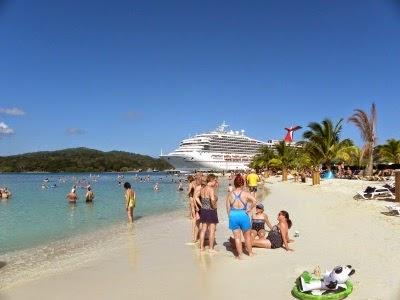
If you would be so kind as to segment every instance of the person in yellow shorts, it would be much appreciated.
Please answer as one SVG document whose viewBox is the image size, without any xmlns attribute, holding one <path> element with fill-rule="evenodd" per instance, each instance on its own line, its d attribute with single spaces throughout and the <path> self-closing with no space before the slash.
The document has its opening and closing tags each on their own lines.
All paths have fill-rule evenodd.
<svg viewBox="0 0 400 300">
<path fill-rule="evenodd" d="M 251 174 L 248 174 L 246 178 L 248 187 L 249 187 L 249 191 L 253 197 L 256 197 L 257 187 L 258 183 L 260 180 L 259 176 L 256 173 L 254 169 L 252 169 L 250 173 Z"/>
<path fill-rule="evenodd" d="M 125 182 L 124 184 L 125 192 L 125 201 L 127 214 L 129 223 L 133 223 L 133 211 L 135 207 L 136 203 L 136 196 L 135 192 L 132 188 L 130 183 L 129 182 Z"/>
</svg>

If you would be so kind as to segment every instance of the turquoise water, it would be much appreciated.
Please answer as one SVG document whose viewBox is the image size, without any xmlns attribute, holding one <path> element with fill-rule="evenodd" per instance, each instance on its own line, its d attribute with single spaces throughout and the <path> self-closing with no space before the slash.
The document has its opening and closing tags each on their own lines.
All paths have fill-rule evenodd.
<svg viewBox="0 0 400 300">
<path fill-rule="evenodd" d="M 64 239 L 78 234 L 92 232 L 113 225 L 126 222 L 126 216 L 123 197 L 124 191 L 123 186 L 118 184 L 116 173 L 100 173 L 91 178 L 89 174 L 0 174 L 0 186 L 7 186 L 12 193 L 12 198 L 0 201 L 0 255 L 16 250 L 21 250 L 38 246 L 54 241 Z M 137 194 L 137 206 L 135 210 L 135 218 L 140 218 L 187 207 L 186 184 L 184 184 L 185 192 L 178 192 L 176 181 L 183 178 L 162 173 L 125 173 L 121 184 L 127 181 L 131 183 Z M 86 204 L 84 197 L 86 189 L 77 187 L 77 191 L 79 199 L 76 205 L 69 205 L 65 197 L 77 180 L 85 180 L 81 185 L 90 183 L 95 193 L 95 199 L 93 204 Z M 42 189 L 41 185 L 45 178 L 49 179 L 48 186 L 56 184 L 55 188 Z M 138 178 L 150 176 L 150 182 L 141 182 Z M 160 189 L 157 193 L 153 189 L 155 182 L 159 183 Z"/>
</svg>

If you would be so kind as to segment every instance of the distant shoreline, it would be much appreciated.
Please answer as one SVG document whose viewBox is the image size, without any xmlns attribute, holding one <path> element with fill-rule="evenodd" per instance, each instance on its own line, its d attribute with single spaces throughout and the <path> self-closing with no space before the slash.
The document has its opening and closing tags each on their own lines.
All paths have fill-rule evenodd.
<svg viewBox="0 0 400 300">
<path fill-rule="evenodd" d="M 85 148 L 74 148 L 52 151 L 43 151 L 3 157 L 0 157 L 0 173 L 53 173 L 74 172 L 78 173 L 113 172 L 134 172 L 155 170 L 159 171 L 172 169 L 172 166 L 167 162 L 159 158 L 155 158 L 150 156 L 121 151 L 113 151 L 105 152 L 93 149 Z"/>
</svg>

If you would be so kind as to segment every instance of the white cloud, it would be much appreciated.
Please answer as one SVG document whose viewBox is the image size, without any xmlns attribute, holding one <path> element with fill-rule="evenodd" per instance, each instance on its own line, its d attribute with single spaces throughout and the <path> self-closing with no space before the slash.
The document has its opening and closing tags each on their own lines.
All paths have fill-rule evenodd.
<svg viewBox="0 0 400 300">
<path fill-rule="evenodd" d="M 82 135 L 86 133 L 85 130 L 78 128 L 68 128 L 66 132 L 67 132 L 68 135 Z"/>
<path fill-rule="evenodd" d="M 15 116 L 22 116 L 26 114 L 26 112 L 16 107 L 12 107 L 14 108 L 0 108 L 0 114 L 5 114 Z"/>
<path fill-rule="evenodd" d="M 0 122 L 0 136 L 4 136 L 11 135 L 15 133 L 15 131 L 6 124 L 4 122 Z"/>
</svg>

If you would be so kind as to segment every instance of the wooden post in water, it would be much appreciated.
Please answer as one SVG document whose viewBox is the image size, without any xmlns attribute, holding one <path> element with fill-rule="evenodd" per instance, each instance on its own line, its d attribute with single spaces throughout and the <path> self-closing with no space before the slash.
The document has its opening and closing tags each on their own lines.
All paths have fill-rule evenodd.
<svg viewBox="0 0 400 300">
<path fill-rule="evenodd" d="M 396 171 L 395 174 L 395 197 L 396 201 L 400 201 L 400 171 Z"/>
</svg>

